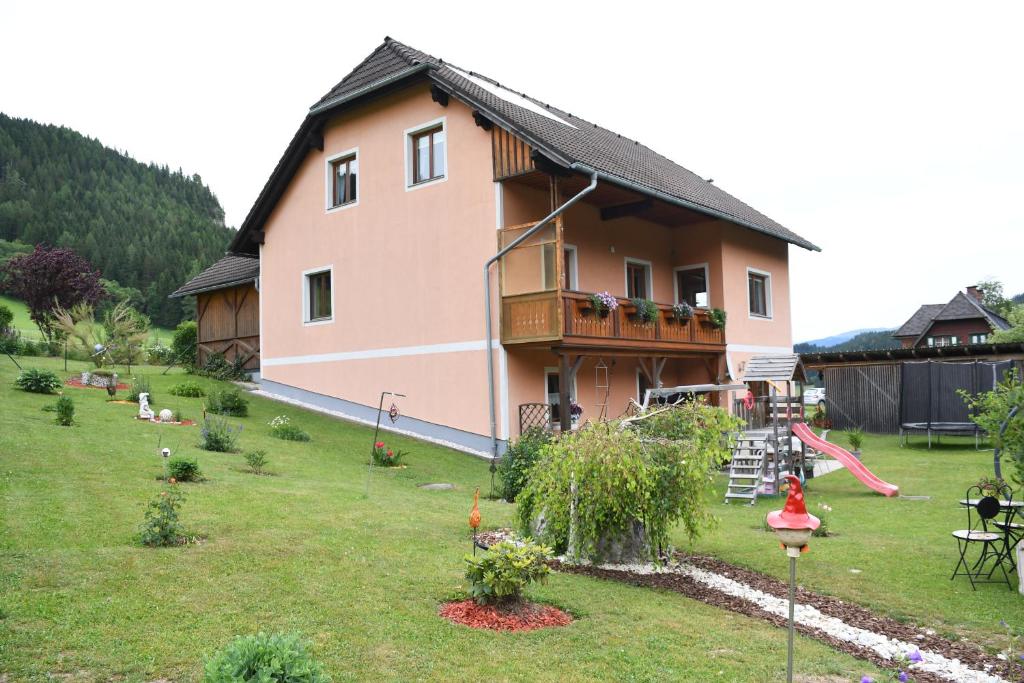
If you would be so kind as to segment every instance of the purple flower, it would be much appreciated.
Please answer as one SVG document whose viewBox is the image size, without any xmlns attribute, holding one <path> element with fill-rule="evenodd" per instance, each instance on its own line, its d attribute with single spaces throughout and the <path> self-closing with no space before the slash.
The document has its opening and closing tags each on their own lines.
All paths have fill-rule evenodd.
<svg viewBox="0 0 1024 683">
<path fill-rule="evenodd" d="M 900 681 L 900 683 L 906 683 L 909 679 L 908 675 L 905 671 L 900 671 L 898 677 L 898 681 Z"/>
<path fill-rule="evenodd" d="M 913 652 L 909 653 L 908 658 L 910 662 L 916 663 L 921 662 L 923 658 L 918 649 L 913 651 Z"/>
<path fill-rule="evenodd" d="M 874 683 L 874 679 L 869 676 L 866 675 L 861 678 L 861 683 Z"/>
</svg>

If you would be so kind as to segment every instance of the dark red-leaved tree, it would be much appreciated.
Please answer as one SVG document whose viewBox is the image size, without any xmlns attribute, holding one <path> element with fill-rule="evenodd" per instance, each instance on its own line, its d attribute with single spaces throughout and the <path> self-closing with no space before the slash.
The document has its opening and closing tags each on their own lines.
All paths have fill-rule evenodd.
<svg viewBox="0 0 1024 683">
<path fill-rule="evenodd" d="M 105 291 L 100 281 L 100 272 L 87 260 L 68 248 L 50 248 L 38 244 L 33 252 L 11 259 L 3 271 L 5 289 L 12 295 L 23 300 L 30 309 L 31 319 L 35 322 L 46 339 L 51 339 L 53 331 L 53 321 L 52 310 L 56 304 L 66 309 L 83 301 L 94 306 L 105 297 Z"/>
</svg>

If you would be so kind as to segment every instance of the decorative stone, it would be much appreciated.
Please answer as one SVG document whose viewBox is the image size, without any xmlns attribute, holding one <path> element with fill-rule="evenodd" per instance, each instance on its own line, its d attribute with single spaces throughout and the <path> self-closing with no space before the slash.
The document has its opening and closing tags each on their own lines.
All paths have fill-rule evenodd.
<svg viewBox="0 0 1024 683">
<path fill-rule="evenodd" d="M 166 408 L 161 410 L 159 414 L 159 418 L 161 422 L 169 423 L 173 421 L 173 412 Z"/>
</svg>

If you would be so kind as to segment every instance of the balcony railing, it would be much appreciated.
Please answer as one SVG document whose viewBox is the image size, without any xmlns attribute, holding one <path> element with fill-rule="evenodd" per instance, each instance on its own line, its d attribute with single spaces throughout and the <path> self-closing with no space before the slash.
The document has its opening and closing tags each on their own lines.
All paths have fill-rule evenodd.
<svg viewBox="0 0 1024 683">
<path fill-rule="evenodd" d="M 569 291 L 550 291 L 502 297 L 501 341 L 507 344 L 566 340 L 578 345 L 609 346 L 710 349 L 726 345 L 724 331 L 711 323 L 706 310 L 695 309 L 692 318 L 686 321 L 675 321 L 670 304 L 656 304 L 659 313 L 653 322 L 643 322 L 636 319 L 629 299 L 618 299 L 619 308 L 602 315 L 592 309 L 588 293 Z"/>
</svg>

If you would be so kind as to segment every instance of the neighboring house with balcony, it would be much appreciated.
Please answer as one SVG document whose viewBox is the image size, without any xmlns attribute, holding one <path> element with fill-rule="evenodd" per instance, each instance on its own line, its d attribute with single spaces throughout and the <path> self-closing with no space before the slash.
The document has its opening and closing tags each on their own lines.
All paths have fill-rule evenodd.
<svg viewBox="0 0 1024 683">
<path fill-rule="evenodd" d="M 968 286 L 964 292 L 958 292 L 947 304 L 923 304 L 892 336 L 901 342 L 901 348 L 917 348 L 985 344 L 992 332 L 1009 329 L 1010 325 L 1007 320 L 983 304 L 983 293 L 977 286 Z"/>
<path fill-rule="evenodd" d="M 790 244 L 814 251 L 818 247 L 710 183 L 635 141 L 387 38 L 379 47 L 310 109 L 229 248 L 233 254 L 259 256 L 261 382 L 264 391 L 359 418 L 374 420 L 381 391 L 401 392 L 402 428 L 471 451 L 488 454 L 521 432 L 520 412 L 546 403 L 563 429 L 573 424 L 566 404 L 582 407 L 581 420 L 618 415 L 648 386 L 717 383 L 741 376 L 744 362 L 757 353 L 792 352 L 788 257 Z M 486 344 L 484 269 L 488 260 L 553 212 L 557 216 L 488 269 L 494 342 Z M 590 294 L 608 291 L 620 306 L 604 318 L 590 307 Z M 631 314 L 631 298 L 655 301 L 655 321 L 644 323 Z M 694 307 L 693 318 L 679 323 L 671 315 L 672 305 L 682 300 Z M 729 316 L 724 331 L 709 322 L 709 308 L 723 308 Z M 493 364 L 493 393 L 488 397 L 488 353 Z M 489 397 L 494 401 L 493 441 Z"/>
</svg>

